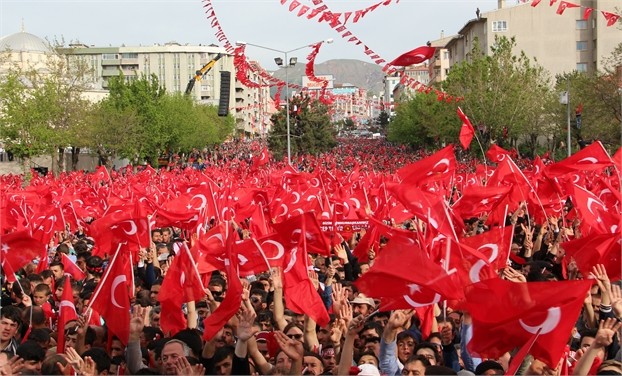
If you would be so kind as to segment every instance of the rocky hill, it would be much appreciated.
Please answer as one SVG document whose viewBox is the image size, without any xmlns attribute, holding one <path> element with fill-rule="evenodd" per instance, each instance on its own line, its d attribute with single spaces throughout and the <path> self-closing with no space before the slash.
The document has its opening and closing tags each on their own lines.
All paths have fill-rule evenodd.
<svg viewBox="0 0 622 376">
<path fill-rule="evenodd" d="M 382 91 L 384 74 L 381 67 L 377 65 L 359 60 L 351 59 L 334 59 L 315 65 L 315 75 L 333 75 L 335 84 L 349 83 L 359 87 L 367 89 L 370 94 L 378 95 Z M 299 61 L 297 65 L 289 69 L 288 76 L 289 81 L 297 84 L 301 84 L 302 78 L 305 74 L 305 61 Z M 282 68 L 274 72 L 274 76 L 283 80 L 285 79 L 285 69 Z"/>
</svg>

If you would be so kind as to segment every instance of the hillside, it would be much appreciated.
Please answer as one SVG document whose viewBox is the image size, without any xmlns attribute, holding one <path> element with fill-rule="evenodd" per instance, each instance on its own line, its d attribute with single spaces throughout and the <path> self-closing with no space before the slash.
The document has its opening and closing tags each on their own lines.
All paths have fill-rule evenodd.
<svg viewBox="0 0 622 376">
<path fill-rule="evenodd" d="M 370 63 L 353 59 L 334 59 L 315 65 L 315 75 L 333 75 L 335 84 L 349 83 L 366 89 L 372 94 L 378 95 L 382 91 L 384 74 L 380 66 Z M 301 84 L 302 78 L 305 74 L 305 62 L 299 60 L 297 65 L 289 69 L 288 76 L 289 81 L 297 84 Z M 274 76 L 283 80 L 285 79 L 285 69 L 282 68 L 274 72 Z"/>
</svg>

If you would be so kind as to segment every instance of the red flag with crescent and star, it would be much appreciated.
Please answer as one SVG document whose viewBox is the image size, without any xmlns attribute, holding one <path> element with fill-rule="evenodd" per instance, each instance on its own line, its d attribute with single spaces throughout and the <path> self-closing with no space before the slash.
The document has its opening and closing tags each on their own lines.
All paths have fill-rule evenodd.
<svg viewBox="0 0 622 376">
<path fill-rule="evenodd" d="M 73 292 L 71 284 L 71 278 L 65 277 L 61 300 L 59 306 L 58 333 L 57 348 L 60 352 L 64 352 L 65 340 L 65 326 L 67 322 L 78 319 L 73 298 Z"/>
<path fill-rule="evenodd" d="M 129 336 L 130 308 L 129 288 L 133 282 L 132 271 L 129 260 L 129 253 L 116 251 L 104 274 L 91 298 L 91 308 L 103 317 L 109 330 L 124 344 L 128 344 Z"/>
<path fill-rule="evenodd" d="M 471 142 L 475 134 L 475 130 L 467 116 L 464 113 L 460 107 L 457 108 L 457 113 L 460 118 L 462 122 L 459 138 L 461 144 L 465 150 L 469 148 Z"/>
<path fill-rule="evenodd" d="M 420 64 L 433 57 L 436 50 L 436 47 L 425 46 L 421 46 L 416 48 L 401 55 L 388 64 L 395 66 L 408 66 L 416 64 Z"/>
<path fill-rule="evenodd" d="M 580 313 L 584 299 L 593 282 L 593 280 L 517 283 L 497 278 L 484 280 L 465 288 L 467 310 L 471 313 L 473 324 L 473 338 L 468 344 L 470 351 L 477 354 L 481 357 L 498 358 L 508 351 L 514 349 L 517 345 L 526 343 L 539 331 L 539 338 L 530 351 L 531 355 L 547 364 L 550 368 L 556 368 L 563 354 L 570 333 Z"/>
</svg>

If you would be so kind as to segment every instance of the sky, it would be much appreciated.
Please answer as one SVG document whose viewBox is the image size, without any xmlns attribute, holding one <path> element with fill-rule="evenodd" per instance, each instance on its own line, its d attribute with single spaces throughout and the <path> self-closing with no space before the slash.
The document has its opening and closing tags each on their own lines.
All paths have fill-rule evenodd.
<svg viewBox="0 0 622 376">
<path fill-rule="evenodd" d="M 218 43 L 205 13 L 202 0 L 0 0 L 0 36 L 6 36 L 23 30 L 48 40 L 64 40 L 66 44 L 77 41 L 98 47 L 123 45 L 130 46 L 161 44 L 172 41 L 193 45 Z M 223 30 L 231 42 L 242 41 L 283 51 L 290 50 L 330 38 L 334 39 L 334 43 L 324 45 L 316 59 L 317 64 L 332 59 L 355 59 L 372 62 L 361 46 L 357 46 L 343 38 L 325 22 L 318 24 L 317 19 L 309 20 L 304 16 L 299 18 L 288 10 L 289 0 L 283 6 L 279 0 L 211 0 Z M 390 61 L 402 53 L 439 38 L 442 32 L 447 36 L 455 33 L 469 20 L 475 17 L 476 7 L 484 12 L 497 8 L 497 0 L 401 0 L 396 4 L 395 0 L 388 6 L 381 6 L 354 24 L 349 23 L 349 30 L 385 60 Z M 333 12 L 353 11 L 371 6 L 380 0 L 324 0 Z M 246 52 L 249 59 L 258 60 L 266 70 L 277 69 L 273 58 L 280 54 L 248 45 Z M 289 55 L 304 63 L 311 49 L 305 48 Z M 514 6 L 517 0 L 506 0 L 507 6 Z M 311 0 L 299 0 L 303 4 L 312 5 Z"/>
</svg>

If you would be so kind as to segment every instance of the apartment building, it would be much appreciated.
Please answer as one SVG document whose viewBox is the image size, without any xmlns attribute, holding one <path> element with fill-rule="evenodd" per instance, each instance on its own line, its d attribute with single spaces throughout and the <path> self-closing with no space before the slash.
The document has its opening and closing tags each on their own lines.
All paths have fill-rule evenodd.
<svg viewBox="0 0 622 376">
<path fill-rule="evenodd" d="M 248 78 L 251 82 L 255 82 L 263 86 L 257 88 L 248 87 L 235 80 L 235 109 L 236 125 L 237 131 L 240 136 L 251 138 L 256 137 L 266 137 L 271 129 L 270 116 L 277 111 L 274 100 L 270 97 L 270 88 L 258 72 L 264 69 L 255 61 L 250 61 L 249 65 L 252 69 L 247 70 Z"/>
<path fill-rule="evenodd" d="M 169 92 L 186 92 L 189 81 L 195 76 L 196 72 L 221 54 L 221 56 L 200 81 L 196 81 L 190 93 L 199 103 L 220 106 L 221 90 L 228 86 L 221 83 L 221 72 L 231 72 L 228 90 L 228 111 L 235 117 L 237 135 L 243 137 L 266 136 L 270 128 L 270 117 L 273 105 L 268 87 L 252 88 L 244 86 L 237 82 L 232 55 L 226 53 L 224 49 L 215 45 L 203 46 L 182 45 L 173 41 L 163 45 L 131 47 L 91 47 L 84 45 L 72 45 L 68 48 L 60 49 L 61 53 L 70 57 L 88 59 L 93 70 L 93 81 L 105 89 L 108 87 L 108 80 L 122 73 L 128 80 L 143 74 L 148 75 L 155 74 Z M 253 77 L 249 77 L 252 81 L 261 82 L 261 78 L 255 72 Z M 257 62 L 252 63 L 258 67 Z"/>
<path fill-rule="evenodd" d="M 498 0 L 498 9 L 480 14 L 475 18 L 468 21 L 460 30 L 444 47 L 449 51 L 449 67 L 467 59 L 477 39 L 484 54 L 490 54 L 496 36 L 516 37 L 515 55 L 524 51 L 529 58 L 534 59 L 554 76 L 561 73 L 573 71 L 592 72 L 603 68 L 605 60 L 622 40 L 622 33 L 616 25 L 608 27 L 607 22 L 599 10 L 614 12 L 619 5 L 619 0 L 575 0 L 582 7 L 566 8 L 562 15 L 556 14 L 558 3 L 550 7 L 549 2 L 543 1 L 536 7 L 530 6 L 530 2 L 508 7 L 505 0 Z M 596 9 L 588 18 L 584 19 L 583 6 Z"/>
</svg>

